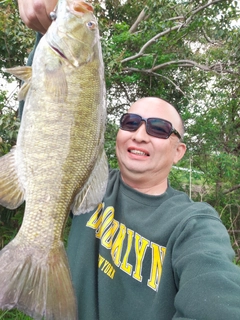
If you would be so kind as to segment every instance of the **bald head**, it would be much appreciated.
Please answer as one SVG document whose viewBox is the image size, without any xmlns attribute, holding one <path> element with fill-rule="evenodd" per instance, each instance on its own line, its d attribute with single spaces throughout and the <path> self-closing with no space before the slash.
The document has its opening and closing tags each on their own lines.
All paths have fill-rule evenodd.
<svg viewBox="0 0 240 320">
<path fill-rule="evenodd" d="M 138 100 L 134 103 L 131 106 L 128 111 L 130 113 L 134 113 L 144 115 L 145 118 L 154 117 L 161 118 L 167 120 L 172 123 L 173 127 L 179 132 L 182 138 L 183 138 L 184 132 L 184 126 L 183 121 L 180 115 L 174 106 L 169 103 L 166 101 L 157 97 L 145 97 Z"/>
</svg>

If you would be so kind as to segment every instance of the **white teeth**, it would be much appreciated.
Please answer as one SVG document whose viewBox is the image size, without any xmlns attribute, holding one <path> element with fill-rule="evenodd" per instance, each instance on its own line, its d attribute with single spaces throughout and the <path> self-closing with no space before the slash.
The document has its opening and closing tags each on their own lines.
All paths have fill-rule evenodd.
<svg viewBox="0 0 240 320">
<path fill-rule="evenodd" d="M 130 152 L 135 154 L 142 155 L 147 155 L 147 154 L 141 151 L 137 150 L 130 150 Z"/>
</svg>

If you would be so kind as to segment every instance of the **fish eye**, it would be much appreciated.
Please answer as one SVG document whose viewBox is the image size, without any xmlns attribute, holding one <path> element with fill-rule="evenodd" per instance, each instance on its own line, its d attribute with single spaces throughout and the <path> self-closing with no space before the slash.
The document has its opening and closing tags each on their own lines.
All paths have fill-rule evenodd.
<svg viewBox="0 0 240 320">
<path fill-rule="evenodd" d="M 88 21 L 90 22 L 87 22 L 87 27 L 92 30 L 95 29 L 96 25 L 96 23 L 92 21 Z"/>
</svg>

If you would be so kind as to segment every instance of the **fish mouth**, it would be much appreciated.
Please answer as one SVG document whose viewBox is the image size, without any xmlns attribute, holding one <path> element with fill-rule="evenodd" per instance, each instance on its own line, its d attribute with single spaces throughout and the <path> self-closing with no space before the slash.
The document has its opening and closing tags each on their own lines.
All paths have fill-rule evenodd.
<svg viewBox="0 0 240 320">
<path fill-rule="evenodd" d="M 72 4 L 71 2 L 70 8 L 76 13 L 80 13 L 80 14 L 89 12 L 93 12 L 94 11 L 92 5 L 84 1 L 79 0 L 75 0 L 75 2 L 74 0 Z"/>
<path fill-rule="evenodd" d="M 63 58 L 67 60 L 69 60 L 67 58 L 62 51 L 61 51 L 57 48 L 51 45 L 50 47 L 51 47 L 53 51 L 54 51 Z"/>
</svg>

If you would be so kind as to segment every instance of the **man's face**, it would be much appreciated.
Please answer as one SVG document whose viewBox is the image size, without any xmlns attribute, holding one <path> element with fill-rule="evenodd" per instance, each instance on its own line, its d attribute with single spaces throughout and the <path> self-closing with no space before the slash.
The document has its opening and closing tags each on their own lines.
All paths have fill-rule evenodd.
<svg viewBox="0 0 240 320">
<path fill-rule="evenodd" d="M 161 139 L 148 135 L 146 131 L 146 126 L 143 121 L 141 125 L 136 132 L 125 131 L 120 129 L 117 136 L 116 143 L 116 152 L 123 180 L 130 175 L 136 174 L 136 178 L 140 177 L 148 179 L 166 179 L 173 164 L 178 162 L 185 152 L 185 145 L 179 141 L 179 139 L 174 133 L 167 139 Z M 176 130 L 181 133 L 181 121 L 175 109 L 166 102 L 156 98 L 145 98 L 140 100 L 139 100 L 131 106 L 128 112 L 137 114 L 145 118 L 153 117 L 160 118 L 170 121 Z"/>
</svg>

